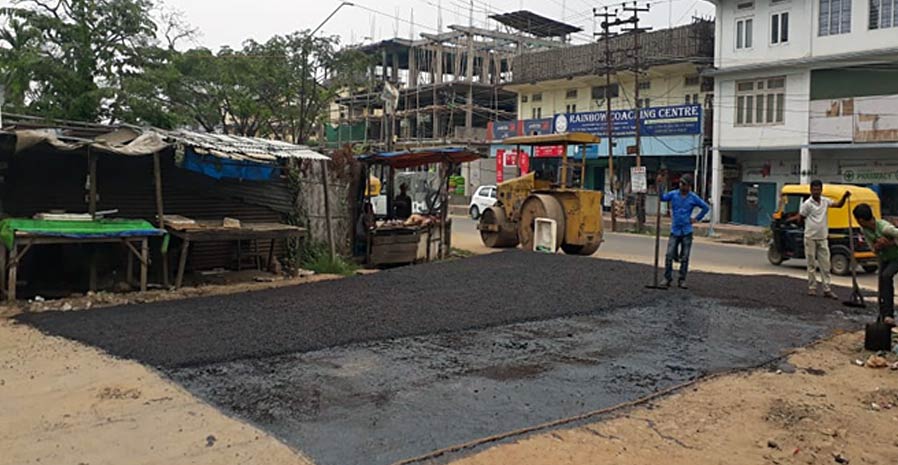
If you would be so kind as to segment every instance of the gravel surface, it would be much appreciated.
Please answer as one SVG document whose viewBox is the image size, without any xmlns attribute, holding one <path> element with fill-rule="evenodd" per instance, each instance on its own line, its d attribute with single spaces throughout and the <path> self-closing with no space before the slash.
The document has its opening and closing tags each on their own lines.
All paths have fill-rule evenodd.
<svg viewBox="0 0 898 465">
<path fill-rule="evenodd" d="M 612 309 L 648 305 L 672 293 L 688 293 L 694 296 L 724 300 L 746 308 L 776 308 L 799 318 L 819 319 L 834 318 L 852 310 L 835 301 L 804 296 L 805 281 L 777 276 L 752 277 L 690 272 L 690 290 L 653 291 L 644 288 L 652 279 L 651 266 L 581 257 L 509 251 L 461 260 L 400 268 L 365 276 L 234 295 L 216 296 L 71 312 L 50 312 L 20 315 L 17 319 L 50 334 L 58 335 L 100 347 L 113 355 L 130 358 L 158 367 L 175 368 L 309 351 L 352 343 L 470 329 L 574 315 L 594 314 Z M 847 297 L 847 289 L 836 290 Z"/>
</svg>

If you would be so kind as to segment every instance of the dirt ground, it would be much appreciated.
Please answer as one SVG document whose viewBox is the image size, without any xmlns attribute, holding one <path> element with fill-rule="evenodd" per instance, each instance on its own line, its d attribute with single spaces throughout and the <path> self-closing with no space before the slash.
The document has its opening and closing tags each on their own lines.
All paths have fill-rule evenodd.
<svg viewBox="0 0 898 465">
<path fill-rule="evenodd" d="M 481 451 L 450 463 L 454 465 L 552 465 L 606 463 L 621 465 L 653 464 L 678 465 L 710 464 L 745 465 L 770 464 L 898 464 L 898 370 L 858 367 L 854 361 L 864 357 L 861 332 L 841 335 L 796 352 L 778 372 L 767 370 L 721 377 L 701 382 L 666 398 L 620 413 L 613 419 L 547 431 Z"/>
<path fill-rule="evenodd" d="M 286 464 L 305 465 L 312 464 L 302 454 L 289 448 L 261 431 L 226 416 L 140 364 L 115 359 L 80 344 L 44 335 L 33 329 L 0 319 L 0 465 L 47 464 L 95 465 L 148 464 Z"/>
</svg>

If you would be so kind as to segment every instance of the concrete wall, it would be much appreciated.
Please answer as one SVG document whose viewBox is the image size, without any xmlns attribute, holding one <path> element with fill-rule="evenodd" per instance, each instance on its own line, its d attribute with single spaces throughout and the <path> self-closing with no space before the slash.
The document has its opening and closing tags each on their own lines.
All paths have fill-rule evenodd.
<svg viewBox="0 0 898 465">
<path fill-rule="evenodd" d="M 538 107 L 542 108 L 542 118 L 549 118 L 558 113 L 565 113 L 567 105 L 575 103 L 577 112 L 605 110 L 605 102 L 591 99 L 593 86 L 605 86 L 605 78 L 601 76 L 592 76 L 542 82 L 534 84 L 507 86 L 509 90 L 518 92 L 518 119 L 532 119 L 532 108 Z M 698 66 L 688 63 L 660 66 L 651 68 L 643 79 L 651 82 L 649 89 L 640 91 L 640 98 L 650 98 L 650 106 L 684 105 L 686 95 L 699 94 L 699 103 L 703 103 L 708 92 L 701 92 L 701 85 L 685 86 L 685 77 L 699 74 Z M 635 107 L 635 80 L 630 73 L 620 73 L 613 76 L 611 83 L 619 85 L 619 97 L 612 99 L 612 109 L 629 109 Z M 532 96 L 536 93 L 542 93 L 542 102 L 533 103 Z M 577 98 L 566 98 L 567 91 L 577 89 Z M 527 95 L 527 102 L 522 102 L 522 95 Z"/>
<path fill-rule="evenodd" d="M 718 78 L 715 83 L 714 146 L 725 148 L 774 148 L 799 147 L 808 143 L 808 137 L 810 74 L 809 70 L 785 69 L 777 71 L 731 74 Z M 771 78 L 786 76 L 784 123 L 755 126 L 736 126 L 736 81 Z"/>
</svg>

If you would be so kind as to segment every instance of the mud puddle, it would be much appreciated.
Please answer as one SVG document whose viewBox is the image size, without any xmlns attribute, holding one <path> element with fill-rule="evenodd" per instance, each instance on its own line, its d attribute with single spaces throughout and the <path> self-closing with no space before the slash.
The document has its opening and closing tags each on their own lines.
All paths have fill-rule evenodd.
<svg viewBox="0 0 898 465">
<path fill-rule="evenodd" d="M 806 344 L 844 322 L 833 317 L 809 319 L 782 310 L 734 307 L 717 300 L 670 292 L 664 300 L 646 306 L 623 308 L 595 314 L 420 336 L 405 337 L 348 345 L 310 352 L 226 362 L 183 368 L 163 368 L 172 378 L 196 394 L 229 413 L 252 422 L 308 454 L 320 465 L 380 465 L 477 438 L 614 405 L 715 371 L 758 365 L 779 355 L 786 349 Z"/>
</svg>

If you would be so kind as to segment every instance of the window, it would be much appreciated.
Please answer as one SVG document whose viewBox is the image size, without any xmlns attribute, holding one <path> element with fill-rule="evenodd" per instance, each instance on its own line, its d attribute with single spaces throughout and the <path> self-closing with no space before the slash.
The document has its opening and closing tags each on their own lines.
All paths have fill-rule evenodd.
<svg viewBox="0 0 898 465">
<path fill-rule="evenodd" d="M 638 86 L 640 90 L 649 90 L 651 87 L 651 81 L 645 80 L 647 81 L 640 81 Z"/>
<path fill-rule="evenodd" d="M 522 95 L 521 98 L 521 102 L 523 103 L 527 103 L 528 101 L 528 96 L 526 95 Z"/>
<path fill-rule="evenodd" d="M 650 107 L 650 101 L 649 97 L 644 99 L 638 99 L 637 102 L 637 107 L 640 108 L 646 108 Z"/>
<path fill-rule="evenodd" d="M 567 105 L 566 106 L 566 113 L 576 113 L 577 111 L 577 105 L 575 104 L 569 104 Z"/>
<path fill-rule="evenodd" d="M 736 106 L 735 125 L 740 126 L 781 124 L 784 122 L 785 104 L 785 77 L 779 77 L 759 80 L 737 82 L 736 91 Z"/>
<path fill-rule="evenodd" d="M 818 28 L 818 35 L 822 36 L 843 34 L 851 32 L 851 0 L 820 0 Z"/>
<path fill-rule="evenodd" d="M 898 0 L 870 0 L 869 29 L 873 30 L 894 27 L 898 27 Z"/>
<path fill-rule="evenodd" d="M 596 86 L 591 88 L 591 98 L 594 100 L 604 100 L 606 97 L 606 86 Z M 617 84 L 611 84 L 609 88 L 607 93 L 609 98 L 615 98 L 619 96 L 619 88 Z"/>
<path fill-rule="evenodd" d="M 531 109 L 532 117 L 532 119 L 539 119 L 542 117 L 541 114 L 541 109 L 540 107 L 536 107 Z"/>
<path fill-rule="evenodd" d="M 566 91 L 565 98 L 568 99 L 577 99 L 578 97 L 578 90 L 576 89 L 569 89 Z"/>
<path fill-rule="evenodd" d="M 770 27 L 771 35 L 771 44 L 779 44 L 788 42 L 789 38 L 789 14 L 787 11 L 771 15 L 771 23 Z"/>
<path fill-rule="evenodd" d="M 685 99 L 685 104 L 699 104 L 699 94 L 686 94 Z"/>
<path fill-rule="evenodd" d="M 533 93 L 531 97 L 532 102 L 536 103 L 537 102 L 541 102 L 542 100 L 542 93 Z"/>
<path fill-rule="evenodd" d="M 753 19 L 749 18 L 736 20 L 736 49 L 749 49 L 752 47 L 753 23 Z"/>
<path fill-rule="evenodd" d="M 700 79 L 698 75 L 694 75 L 692 76 L 686 76 L 684 85 L 687 87 L 691 87 L 698 86 L 700 82 Z"/>
</svg>

